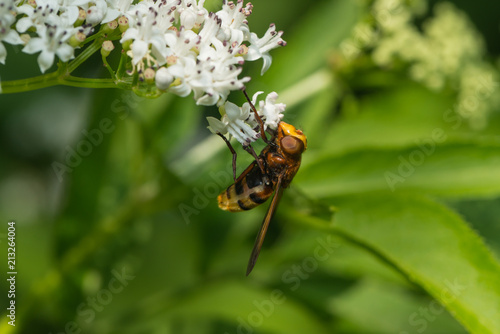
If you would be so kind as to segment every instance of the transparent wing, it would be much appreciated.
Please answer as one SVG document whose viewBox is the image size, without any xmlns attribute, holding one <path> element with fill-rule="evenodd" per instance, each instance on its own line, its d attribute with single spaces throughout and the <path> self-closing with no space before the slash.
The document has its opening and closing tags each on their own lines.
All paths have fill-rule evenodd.
<svg viewBox="0 0 500 334">
<path fill-rule="evenodd" d="M 258 234 L 249 260 L 246 273 L 247 277 L 251 272 L 255 265 L 261 249 L 268 227 L 271 220 L 277 207 L 281 197 L 284 189 L 282 185 L 285 173 L 281 173 L 278 179 L 274 195 L 265 217 Z"/>
</svg>

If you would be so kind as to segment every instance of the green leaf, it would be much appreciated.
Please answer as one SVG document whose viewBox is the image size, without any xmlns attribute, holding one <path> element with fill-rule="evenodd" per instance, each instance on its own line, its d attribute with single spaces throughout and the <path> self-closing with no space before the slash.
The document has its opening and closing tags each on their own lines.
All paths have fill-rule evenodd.
<svg viewBox="0 0 500 334">
<path fill-rule="evenodd" d="M 359 194 L 369 191 L 388 191 L 411 190 L 435 195 L 451 197 L 494 196 L 500 194 L 500 154 L 500 144 L 496 143 L 485 144 L 457 143 L 446 145 L 437 145 L 443 139 L 435 140 L 429 140 L 418 145 L 402 149 L 366 149 L 348 153 L 344 155 L 328 155 L 322 158 L 313 158 L 312 162 L 307 164 L 308 156 L 304 155 L 304 165 L 293 182 L 299 184 L 304 191 L 311 196 L 321 198 L 349 194 Z M 436 128 L 435 139 L 445 135 Z"/>
<path fill-rule="evenodd" d="M 500 265 L 480 239 L 460 217 L 445 207 L 430 200 L 416 196 L 402 195 L 396 196 L 377 193 L 372 195 L 366 194 L 361 198 L 348 198 L 336 201 L 340 209 L 335 218 L 335 226 L 343 233 L 362 245 L 372 250 L 407 275 L 410 280 L 424 288 L 427 292 L 442 304 L 472 333 L 500 333 L 500 327 L 500 284 Z"/>
<path fill-rule="evenodd" d="M 372 278 L 365 278 L 339 296 L 330 299 L 329 305 L 335 315 L 341 317 L 337 327 L 338 332 L 345 333 L 416 333 L 432 333 L 436 334 L 447 333 L 465 333 L 464 329 L 446 312 L 444 308 L 435 301 L 425 297 L 409 293 L 405 290 L 390 284 L 384 283 Z"/>
<path fill-rule="evenodd" d="M 303 15 L 299 21 L 294 24 L 295 32 L 283 36 L 287 43 L 286 48 L 281 48 L 273 52 L 273 64 L 263 78 L 255 76 L 249 86 L 249 91 L 263 90 L 268 91 L 274 90 L 279 91 L 309 75 L 327 64 L 327 56 L 350 32 L 359 15 L 359 8 L 352 1 L 325 1 L 314 6 L 309 6 L 310 10 Z"/>
<path fill-rule="evenodd" d="M 285 291 L 279 289 L 265 290 L 255 288 L 246 283 L 234 281 L 219 282 L 204 285 L 202 290 L 198 291 L 176 305 L 174 314 L 192 317 L 208 316 L 226 320 L 235 324 L 235 331 L 251 333 L 264 331 L 271 333 L 323 333 L 327 332 L 318 319 L 308 310 L 293 300 L 288 298 Z M 236 329 L 241 326 L 240 330 Z"/>
<path fill-rule="evenodd" d="M 452 101 L 410 81 L 404 81 L 404 85 L 385 91 L 379 91 L 375 94 L 370 94 L 359 99 L 343 99 L 350 102 L 343 110 L 344 114 L 349 113 L 346 109 L 351 104 L 355 104 L 356 114 L 344 115 L 342 120 L 333 124 L 323 143 L 332 152 L 344 152 L 361 148 L 372 147 L 404 147 L 413 144 L 417 141 L 424 140 L 432 136 L 433 129 L 442 128 L 447 136 L 447 140 L 456 133 L 455 128 L 459 126 L 457 118 L 451 111 Z"/>
</svg>

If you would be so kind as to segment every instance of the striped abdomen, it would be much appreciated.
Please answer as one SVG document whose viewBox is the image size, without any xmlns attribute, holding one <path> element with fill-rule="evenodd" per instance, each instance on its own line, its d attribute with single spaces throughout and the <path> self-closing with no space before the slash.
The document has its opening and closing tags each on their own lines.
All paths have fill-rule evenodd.
<svg viewBox="0 0 500 334">
<path fill-rule="evenodd" d="M 266 177 L 264 177 L 256 162 L 254 162 L 242 173 L 235 183 L 219 194 L 218 199 L 219 207 L 223 210 L 234 212 L 246 210 L 249 210 L 265 202 L 272 194 L 274 190 L 272 182 Z"/>
</svg>

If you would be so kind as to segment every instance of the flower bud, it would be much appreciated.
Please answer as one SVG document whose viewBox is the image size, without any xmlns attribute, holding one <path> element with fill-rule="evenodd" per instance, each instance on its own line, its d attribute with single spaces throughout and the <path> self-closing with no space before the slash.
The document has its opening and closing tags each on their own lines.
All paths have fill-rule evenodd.
<svg viewBox="0 0 500 334">
<path fill-rule="evenodd" d="M 101 54 L 104 58 L 105 57 L 109 56 L 110 52 L 114 49 L 114 46 L 112 42 L 108 40 L 102 43 Z"/>
<path fill-rule="evenodd" d="M 168 66 L 173 65 L 177 63 L 178 58 L 179 57 L 174 55 L 170 55 L 166 57 L 166 62 Z"/>
<path fill-rule="evenodd" d="M 248 54 L 248 48 L 245 44 L 241 44 L 239 47 L 238 55 L 237 53 L 236 56 L 246 56 L 244 55 Z"/>
<path fill-rule="evenodd" d="M 86 37 L 86 35 L 85 34 L 81 32 L 78 32 L 72 36 L 69 41 L 69 44 L 74 48 L 79 46 L 85 41 Z"/>
<path fill-rule="evenodd" d="M 150 84 L 154 83 L 155 75 L 156 73 L 154 69 L 152 68 L 146 68 L 144 72 L 144 76 L 146 83 Z"/>
<path fill-rule="evenodd" d="M 119 28 L 122 33 L 126 31 L 129 27 L 128 17 L 122 16 L 118 18 L 118 22 Z"/>
<path fill-rule="evenodd" d="M 161 90 L 165 90 L 168 89 L 174 80 L 174 78 L 165 67 L 161 67 L 156 73 L 156 74 L 155 80 L 157 88 Z"/>
<path fill-rule="evenodd" d="M 87 15 L 85 10 L 81 8 L 79 8 L 79 12 L 78 17 L 74 24 L 72 25 L 75 27 L 81 26 L 84 22 L 86 19 Z"/>
<path fill-rule="evenodd" d="M 114 31 L 118 26 L 118 21 L 117 23 L 116 19 L 105 24 L 103 30 L 106 34 L 108 34 Z"/>
</svg>

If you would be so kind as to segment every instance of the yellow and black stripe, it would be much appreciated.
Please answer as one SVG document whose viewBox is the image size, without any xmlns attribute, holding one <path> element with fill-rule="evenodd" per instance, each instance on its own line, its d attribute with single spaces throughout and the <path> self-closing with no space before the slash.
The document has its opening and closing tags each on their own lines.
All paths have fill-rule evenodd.
<svg viewBox="0 0 500 334">
<path fill-rule="evenodd" d="M 249 166 L 241 176 L 237 179 L 235 183 L 230 186 L 218 196 L 218 201 L 219 207 L 223 210 L 234 212 L 249 210 L 265 202 L 272 194 L 274 189 L 272 184 L 268 177 L 264 177 L 258 165 L 255 162 Z"/>
</svg>

